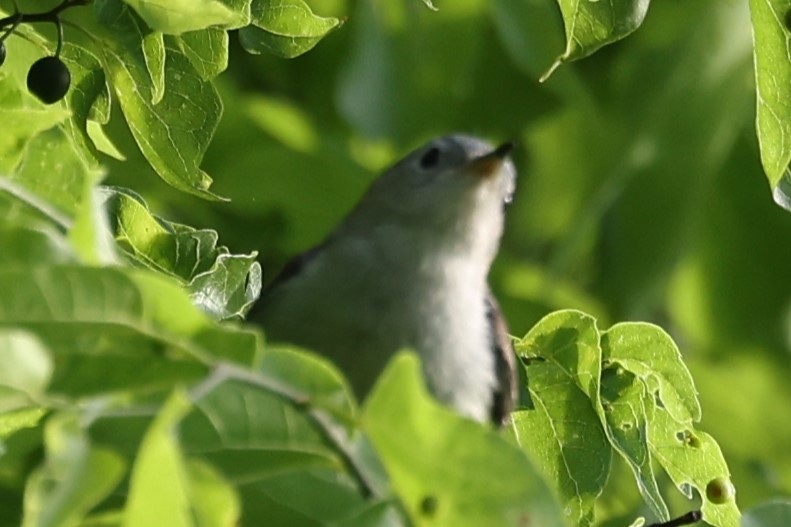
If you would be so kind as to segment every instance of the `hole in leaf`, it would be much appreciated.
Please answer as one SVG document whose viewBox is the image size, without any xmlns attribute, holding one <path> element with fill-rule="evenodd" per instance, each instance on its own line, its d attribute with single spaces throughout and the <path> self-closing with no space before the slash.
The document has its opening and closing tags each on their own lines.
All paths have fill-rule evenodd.
<svg viewBox="0 0 791 527">
<path fill-rule="evenodd" d="M 690 447 L 695 448 L 701 448 L 701 442 L 699 438 L 695 434 L 688 430 L 684 430 L 676 433 L 676 438 L 681 442 Z"/>
<path fill-rule="evenodd" d="M 433 516 L 436 514 L 438 507 L 438 501 L 436 497 L 430 495 L 425 497 L 424 497 L 420 504 L 420 511 L 422 515 L 427 516 Z"/>
<path fill-rule="evenodd" d="M 785 26 L 788 31 L 791 31 L 791 9 L 788 9 L 785 14 L 784 20 Z"/>
<path fill-rule="evenodd" d="M 665 406 L 659 394 L 658 389 L 654 394 L 655 403 L 658 408 L 665 409 Z"/>
<path fill-rule="evenodd" d="M 628 431 L 632 429 L 633 428 L 633 424 L 630 422 L 624 422 L 620 424 L 620 428 L 625 431 Z"/>
<path fill-rule="evenodd" d="M 524 367 L 527 367 L 545 362 L 547 362 L 545 358 L 539 356 L 535 356 L 531 357 L 530 356 L 518 355 L 520 361 Z"/>
<path fill-rule="evenodd" d="M 678 485 L 678 487 L 679 491 L 689 499 L 693 498 L 693 485 L 687 482 L 685 482 Z"/>
</svg>

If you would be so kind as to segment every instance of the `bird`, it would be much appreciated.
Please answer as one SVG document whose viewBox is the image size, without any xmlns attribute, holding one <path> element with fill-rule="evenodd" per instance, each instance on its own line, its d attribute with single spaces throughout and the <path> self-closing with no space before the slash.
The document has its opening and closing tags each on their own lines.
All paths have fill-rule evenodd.
<svg viewBox="0 0 791 527">
<path fill-rule="evenodd" d="M 470 420 L 505 425 L 517 399 L 516 362 L 505 319 L 488 284 L 488 272 L 497 253 L 504 227 L 505 208 L 515 193 L 516 171 L 510 156 L 512 143 L 493 145 L 477 137 L 458 134 L 436 138 L 411 152 L 374 180 L 357 204 L 323 242 L 290 261 L 265 289 L 249 317 L 262 326 L 268 341 L 295 345 L 325 355 L 345 373 L 357 397 L 365 398 L 388 362 L 399 350 L 408 349 L 418 353 L 429 392 L 439 401 Z"/>
</svg>

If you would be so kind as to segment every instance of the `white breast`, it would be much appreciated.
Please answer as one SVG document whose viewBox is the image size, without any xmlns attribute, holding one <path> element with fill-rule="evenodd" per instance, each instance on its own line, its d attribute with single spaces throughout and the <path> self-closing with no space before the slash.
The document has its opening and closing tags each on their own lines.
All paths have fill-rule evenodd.
<svg viewBox="0 0 791 527">
<path fill-rule="evenodd" d="M 480 421 L 488 421 L 496 382 L 494 358 L 485 310 L 486 279 L 487 265 L 477 265 L 468 258 L 455 258 L 433 251 L 409 250 L 410 239 L 399 239 L 399 233 L 362 239 L 349 238 L 330 246 L 296 278 L 271 293 L 264 312 L 264 327 L 270 338 L 295 343 L 327 355 L 348 375 L 358 395 L 366 394 L 391 356 L 401 349 L 410 348 L 420 354 L 429 387 L 437 398 L 467 416 Z M 388 240 L 388 247 L 372 246 L 372 240 Z M 427 254 L 433 254 L 432 260 L 425 260 Z"/>
</svg>

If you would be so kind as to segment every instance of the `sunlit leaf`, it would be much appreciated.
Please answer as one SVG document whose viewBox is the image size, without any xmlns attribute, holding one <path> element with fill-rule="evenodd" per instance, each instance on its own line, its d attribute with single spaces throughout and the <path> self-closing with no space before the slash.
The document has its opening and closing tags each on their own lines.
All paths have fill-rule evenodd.
<svg viewBox="0 0 791 527">
<path fill-rule="evenodd" d="M 561 311 L 549 315 L 536 324 L 526 336 L 515 343 L 516 352 L 523 360 L 529 380 L 528 387 L 534 408 L 513 413 L 514 430 L 522 448 L 530 454 L 559 495 L 567 519 L 581 526 L 590 525 L 593 519 L 593 506 L 595 498 L 602 492 L 609 473 L 612 454 L 600 417 L 599 384 L 601 365 L 601 351 L 599 347 L 599 335 L 594 318 L 577 311 Z"/>
<path fill-rule="evenodd" d="M 626 460 L 635 477 L 639 491 L 655 516 L 662 521 L 669 521 L 669 511 L 658 487 L 648 443 L 648 422 L 653 420 L 655 399 L 648 391 L 644 383 L 638 380 L 633 374 L 622 368 L 613 367 L 604 369 L 602 379 L 602 396 L 608 436 L 614 447 Z M 603 338 L 602 345 L 605 358 L 609 350 Z"/>
<path fill-rule="evenodd" d="M 260 294 L 262 280 L 260 264 L 256 260 L 256 252 L 249 255 L 231 255 L 226 247 L 217 245 L 218 235 L 214 230 L 198 230 L 184 225 L 172 224 L 153 215 L 139 196 L 127 190 L 109 188 L 103 190 L 111 215 L 116 241 L 139 263 L 157 271 L 179 278 L 185 285 L 196 305 L 216 318 L 223 319 L 243 316 Z"/>
<path fill-rule="evenodd" d="M 740 523 L 740 513 L 733 498 L 727 499 L 719 503 L 707 496 L 707 486 L 717 478 L 729 479 L 730 473 L 719 447 L 714 439 L 704 432 L 693 429 L 691 422 L 679 423 L 663 408 L 657 407 L 648 428 L 648 439 L 652 454 L 670 477 L 673 482 L 689 499 L 693 499 L 692 488 L 696 489 L 702 501 L 703 520 L 716 527 L 738 527 Z"/>
<path fill-rule="evenodd" d="M 177 425 L 190 410 L 191 404 L 186 395 L 176 390 L 162 408 L 143 439 L 131 477 L 128 503 L 125 510 L 124 527 L 132 527 L 165 524 L 175 526 L 193 526 L 195 520 L 201 525 L 216 527 L 238 523 L 239 505 L 234 491 L 213 468 L 203 462 L 191 462 L 184 456 L 177 433 Z"/>
<path fill-rule="evenodd" d="M 71 87 L 66 97 L 66 103 L 72 113 L 70 118 L 67 122 L 67 128 L 85 164 L 89 166 L 98 163 L 98 152 L 88 132 L 88 124 L 95 116 L 109 118 L 109 90 L 103 69 L 99 60 L 93 53 L 84 47 L 67 43 L 63 48 L 61 58 L 68 68 L 71 76 Z"/>
<path fill-rule="evenodd" d="M 297 521 L 313 523 L 340 521 L 356 511 L 361 514 L 376 502 L 365 499 L 356 476 L 348 472 L 344 459 L 351 459 L 361 474 L 370 472 L 372 460 L 360 456 L 351 439 L 342 440 L 347 458 L 337 452 L 339 437 L 331 416 L 341 418 L 340 423 L 350 424 L 351 406 L 348 388 L 335 371 L 310 356 L 286 350 L 271 350 L 264 357 L 259 374 L 218 370 L 202 384 L 194 388 L 195 408 L 185 419 L 180 428 L 184 451 L 199 453 L 222 471 L 236 486 L 245 502 L 245 518 L 267 517 L 277 524 L 285 525 Z M 391 510 L 383 515 L 389 518 L 395 511 Z"/>
<path fill-rule="evenodd" d="M 0 414 L 0 439 L 8 437 L 21 430 L 38 426 L 41 422 L 42 418 L 46 415 L 47 409 L 40 407 L 28 407 Z M 2 448 L 2 443 L 0 443 L 0 448 Z"/>
<path fill-rule="evenodd" d="M 226 69 L 228 65 L 228 33 L 224 30 L 208 28 L 204 30 L 190 32 L 182 34 L 177 41 L 180 48 L 203 80 L 208 80 L 214 78 Z"/>
<path fill-rule="evenodd" d="M 162 37 L 146 33 L 133 13 L 115 0 L 107 0 L 102 7 L 103 17 L 112 21 L 111 29 L 124 35 L 123 40 L 109 40 L 102 49 L 106 71 L 135 141 L 150 164 L 163 179 L 175 187 L 208 199 L 220 199 L 210 191 L 211 178 L 198 167 L 222 112 L 222 104 L 213 85 L 200 77 L 181 50 L 169 45 L 164 50 L 159 43 Z M 157 81 L 160 71 L 164 72 L 164 88 Z M 167 68 L 163 68 L 164 57 L 167 53 Z"/>
<path fill-rule="evenodd" d="M 235 26 L 243 17 L 233 11 L 222 2 L 215 0 L 123 0 L 132 7 L 151 28 L 169 34 L 181 34 L 186 32 L 204 29 L 211 26 Z"/>
<path fill-rule="evenodd" d="M 557 60 L 554 66 L 544 76 L 544 80 L 551 74 L 553 69 L 561 63 L 588 56 L 603 46 L 616 41 L 630 34 L 641 25 L 647 12 L 650 0 L 615 0 L 608 2 L 595 2 L 587 0 L 557 0 L 563 16 L 566 35 L 566 48 L 564 52 Z"/>
<path fill-rule="evenodd" d="M 54 209 L 53 214 L 56 222 L 70 221 L 78 211 L 83 201 L 86 187 L 97 180 L 99 173 L 97 168 L 88 166 L 68 133 L 59 128 L 52 128 L 35 136 L 27 145 L 27 152 L 13 174 L 9 175 L 9 180 L 22 187 Z"/>
<path fill-rule="evenodd" d="M 399 355 L 391 362 L 366 403 L 363 418 L 364 424 L 391 477 L 394 488 L 415 523 L 421 525 L 477 526 L 486 524 L 509 525 L 525 524 L 558 527 L 564 525 L 560 510 L 539 472 L 521 451 L 494 431 L 474 422 L 464 419 L 432 400 L 428 395 L 421 379 L 419 362 L 414 355 Z"/>
<path fill-rule="evenodd" d="M 251 53 L 267 52 L 283 58 L 292 58 L 303 54 L 311 49 L 330 32 L 341 25 L 342 21 L 332 17 L 321 17 L 314 14 L 308 5 L 301 0 L 253 0 L 251 8 L 252 25 L 240 29 L 239 36 L 242 46 Z"/>
<path fill-rule="evenodd" d="M 602 346 L 604 350 L 604 359 L 610 363 L 617 363 L 643 380 L 651 394 L 656 393 L 670 415 L 679 421 L 684 421 L 690 418 L 694 421 L 700 421 L 701 411 L 696 389 L 689 371 L 683 361 L 679 350 L 669 335 L 657 326 L 645 323 L 621 323 L 613 326 L 602 334 Z"/>
<path fill-rule="evenodd" d="M 25 493 L 25 511 L 22 523 L 24 527 L 56 526 L 74 524 L 78 522 L 116 487 L 125 471 L 125 462 L 120 456 L 111 450 L 91 444 L 80 424 L 76 415 L 64 414 L 48 421 L 45 434 L 46 460 L 45 465 L 31 475 Z"/>
<path fill-rule="evenodd" d="M 52 376 L 53 364 L 48 350 L 35 335 L 22 330 L 0 329 L 0 382 L 0 386 L 17 390 L 35 397 L 42 395 Z M 4 404 L 0 403 L 0 408 Z"/>
<path fill-rule="evenodd" d="M 772 187 L 777 187 L 783 177 L 791 179 L 788 174 L 791 161 L 791 92 L 788 88 L 791 84 L 791 49 L 789 42 L 791 7 L 786 0 L 749 0 L 754 38 L 754 46 L 757 106 L 757 131 L 764 171 Z M 791 184 L 787 184 L 782 190 L 788 202 L 788 188 Z"/>
</svg>

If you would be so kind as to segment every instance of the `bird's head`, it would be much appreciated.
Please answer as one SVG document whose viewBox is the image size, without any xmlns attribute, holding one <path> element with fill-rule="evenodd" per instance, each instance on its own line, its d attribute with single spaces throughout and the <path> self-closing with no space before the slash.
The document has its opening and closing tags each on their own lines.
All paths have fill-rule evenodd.
<svg viewBox="0 0 791 527">
<path fill-rule="evenodd" d="M 477 138 L 461 135 L 452 135 L 433 140 L 413 151 L 375 180 L 349 219 L 357 228 L 414 232 L 416 243 L 424 239 L 439 245 L 444 242 L 456 247 L 478 246 L 493 257 L 502 232 L 504 206 L 511 200 L 515 185 L 515 168 L 509 157 L 512 144 L 506 143 L 497 147 Z"/>
</svg>

